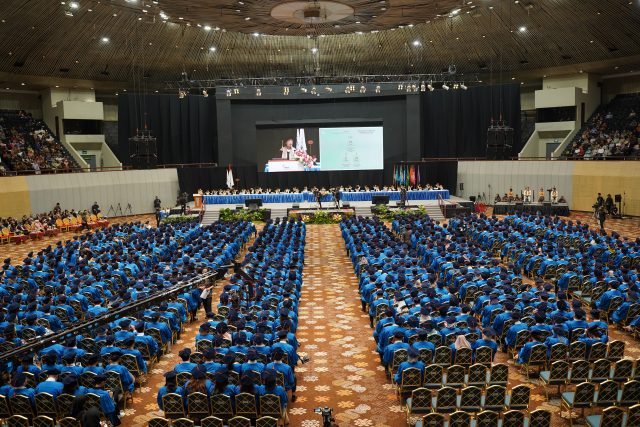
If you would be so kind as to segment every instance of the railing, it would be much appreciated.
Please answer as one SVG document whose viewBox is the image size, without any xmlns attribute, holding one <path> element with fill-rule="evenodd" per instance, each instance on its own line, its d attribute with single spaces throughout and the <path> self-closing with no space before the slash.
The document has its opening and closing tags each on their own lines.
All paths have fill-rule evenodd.
<svg viewBox="0 0 640 427">
<path fill-rule="evenodd" d="M 438 194 L 437 197 L 439 207 L 444 217 L 446 218 L 446 204 L 444 200 L 440 194 Z"/>
<path fill-rule="evenodd" d="M 546 157 L 512 157 L 504 159 L 489 159 L 485 157 L 448 157 L 423 158 L 419 161 L 415 161 L 395 162 L 401 164 L 405 163 L 410 164 L 414 164 L 426 162 L 441 161 L 510 161 L 514 160 L 527 161 L 555 161 L 559 160 L 570 161 L 585 161 L 592 160 L 590 161 L 603 160 L 640 160 L 640 155 L 635 156 L 607 156 L 606 159 L 588 159 L 564 157 L 551 159 Z"/>
<path fill-rule="evenodd" d="M 54 169 L 45 169 L 35 170 L 33 169 L 16 171 L 8 170 L 0 172 L 0 176 L 17 176 L 30 175 L 63 174 L 89 172 L 102 172 L 135 170 L 131 165 L 124 165 L 123 166 L 101 167 L 92 168 L 88 167 L 83 168 L 79 167 L 74 168 Z M 188 168 L 194 168 L 217 167 L 217 163 L 183 163 L 179 164 L 169 164 L 157 165 L 155 169 Z"/>
</svg>

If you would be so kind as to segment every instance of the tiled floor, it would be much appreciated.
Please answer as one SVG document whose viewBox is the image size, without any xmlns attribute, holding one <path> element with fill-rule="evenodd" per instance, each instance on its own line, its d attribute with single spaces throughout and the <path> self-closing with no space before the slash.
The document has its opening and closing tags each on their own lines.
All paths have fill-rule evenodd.
<svg viewBox="0 0 640 427">
<path fill-rule="evenodd" d="M 375 349 L 367 314 L 361 312 L 356 280 L 337 225 L 309 225 L 307 230 L 306 261 L 299 316 L 298 338 L 301 343 L 300 352 L 309 356 L 311 362 L 297 367 L 298 387 L 298 401 L 290 405 L 290 426 L 319 427 L 322 419 L 312 410 L 320 405 L 333 408 L 337 423 L 341 426 L 387 426 L 400 427 L 406 425 L 405 415 L 395 395 L 394 388 L 386 378 Z M 177 352 L 185 346 L 193 347 L 199 322 L 187 326 L 179 342 L 151 371 L 147 383 L 134 394 L 134 404 L 130 405 L 123 420 L 123 426 L 143 427 L 151 417 L 161 415 L 156 405 L 156 392 L 164 383 L 163 374 L 178 362 Z M 535 380 L 528 381 L 510 361 L 510 386 L 527 382 L 532 386 L 531 410 L 540 407 L 552 411 L 552 427 L 559 427 L 567 424 L 567 419 L 560 417 L 560 406 L 558 398 L 547 402 L 543 390 Z M 606 225 L 626 236 L 640 237 L 640 219 L 608 220 Z M 46 246 L 48 241 L 30 242 L 28 246 L 0 246 L 0 254 L 20 258 L 30 250 Z M 626 354 L 633 359 L 640 358 L 640 348 L 637 341 L 625 334 L 611 330 L 610 339 L 623 339 L 627 345 Z M 496 362 L 508 361 L 503 352 L 496 356 Z M 588 214 L 571 214 L 574 219 L 584 219 Z"/>
</svg>

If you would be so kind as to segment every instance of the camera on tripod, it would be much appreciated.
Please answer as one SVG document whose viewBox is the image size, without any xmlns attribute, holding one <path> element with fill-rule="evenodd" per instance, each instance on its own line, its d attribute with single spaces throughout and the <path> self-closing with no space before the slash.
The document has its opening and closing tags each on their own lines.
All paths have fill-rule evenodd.
<svg viewBox="0 0 640 427">
<path fill-rule="evenodd" d="M 332 417 L 332 409 L 328 407 L 319 407 L 314 409 L 314 412 L 321 415 L 323 419 L 323 427 L 330 427 L 335 426 L 337 425 L 333 422 L 336 420 Z"/>
</svg>

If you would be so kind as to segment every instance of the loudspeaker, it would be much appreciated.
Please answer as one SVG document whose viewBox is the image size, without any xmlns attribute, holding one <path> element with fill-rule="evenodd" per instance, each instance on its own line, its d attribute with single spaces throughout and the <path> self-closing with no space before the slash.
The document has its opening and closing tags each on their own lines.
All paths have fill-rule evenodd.
<svg viewBox="0 0 640 427">
<path fill-rule="evenodd" d="M 343 204 L 342 202 L 342 207 L 347 208 L 351 207 L 350 206 L 350 203 L 348 202 L 344 202 Z"/>
<path fill-rule="evenodd" d="M 618 194 L 614 195 L 614 201 L 617 203 L 621 203 L 622 201 L 622 196 L 621 194 Z"/>
<path fill-rule="evenodd" d="M 381 195 L 376 195 L 372 196 L 372 204 L 375 205 L 388 205 L 389 201 L 389 196 Z"/>
<path fill-rule="evenodd" d="M 464 189 L 464 183 L 459 183 L 459 187 L 460 191 L 463 191 Z"/>
<path fill-rule="evenodd" d="M 470 201 L 475 203 L 476 200 L 476 196 L 469 196 L 469 199 Z"/>
<path fill-rule="evenodd" d="M 301 206 L 297 203 L 293 203 L 295 204 L 292 204 L 292 208 L 295 209 L 299 209 L 300 207 Z"/>
</svg>

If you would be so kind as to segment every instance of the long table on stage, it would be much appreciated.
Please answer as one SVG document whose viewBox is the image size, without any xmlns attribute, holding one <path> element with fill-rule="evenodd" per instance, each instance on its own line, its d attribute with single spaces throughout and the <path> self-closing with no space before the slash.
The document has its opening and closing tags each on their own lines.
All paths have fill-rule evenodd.
<svg viewBox="0 0 640 427">
<path fill-rule="evenodd" d="M 250 199 L 261 199 L 263 204 L 272 203 L 292 203 L 315 202 L 315 196 L 310 192 L 304 192 L 300 193 L 241 194 L 229 195 L 204 195 L 204 204 L 244 204 L 245 200 Z M 388 196 L 390 200 L 400 200 L 400 191 L 372 191 L 366 192 L 340 192 L 341 202 L 371 201 L 373 196 L 381 195 Z M 450 194 L 448 190 L 419 190 L 419 191 L 407 191 L 407 200 L 437 200 L 439 195 L 443 199 L 450 199 Z M 333 196 L 329 194 L 322 197 L 322 202 L 329 202 L 333 201 Z"/>
<path fill-rule="evenodd" d="M 499 202 L 494 205 L 493 213 L 497 215 L 504 215 L 515 212 L 535 213 L 539 211 L 544 214 L 565 216 L 569 216 L 570 212 L 568 204 L 564 203 L 552 204 L 532 203 L 528 204 L 519 204 L 504 202 Z"/>
</svg>

